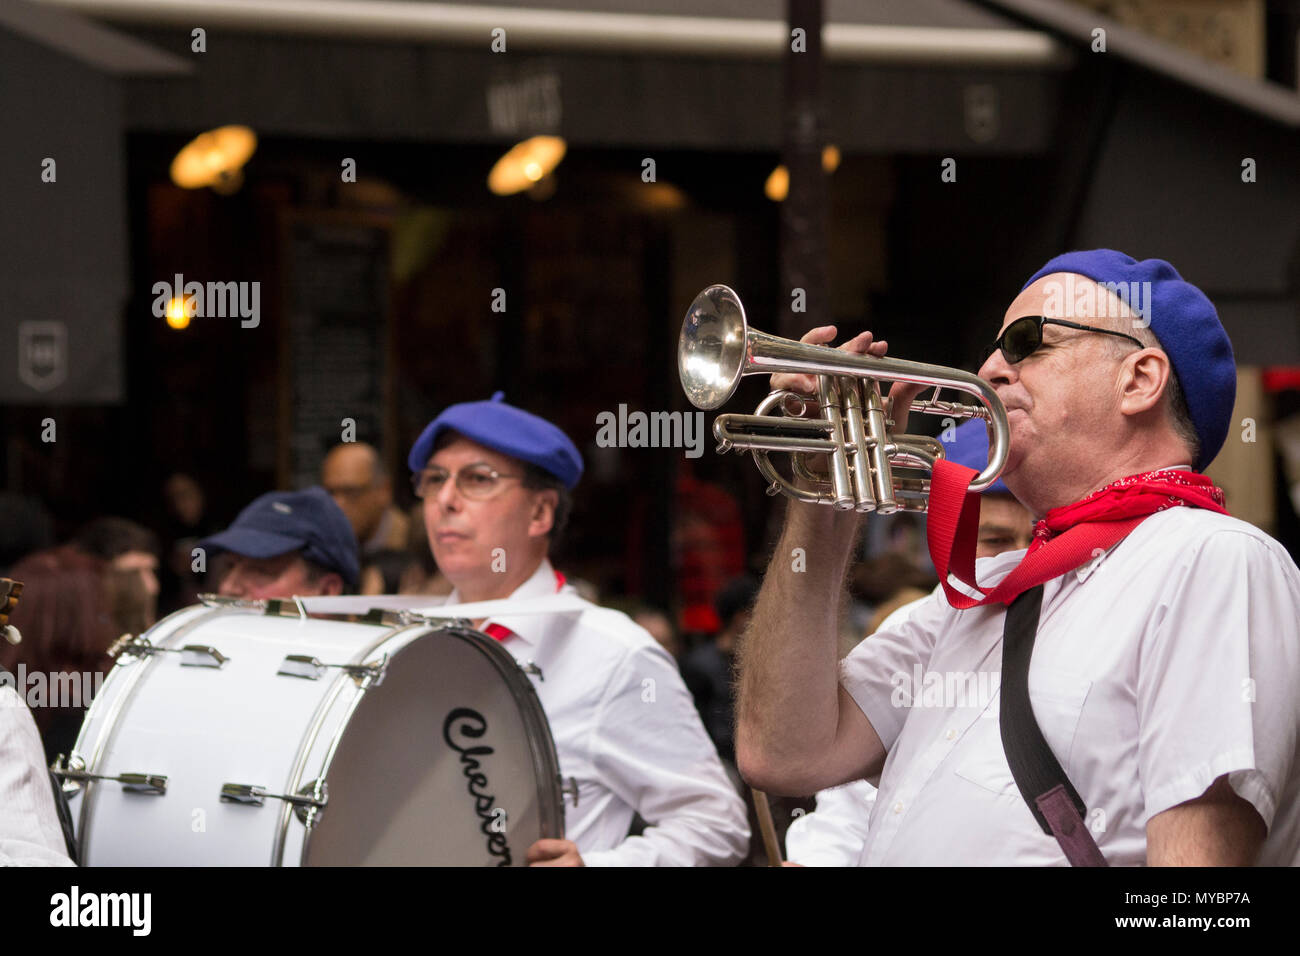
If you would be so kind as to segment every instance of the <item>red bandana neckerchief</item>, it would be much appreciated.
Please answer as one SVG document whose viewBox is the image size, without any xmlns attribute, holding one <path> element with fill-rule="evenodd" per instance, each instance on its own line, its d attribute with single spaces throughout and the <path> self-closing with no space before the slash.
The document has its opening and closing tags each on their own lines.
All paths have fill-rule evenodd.
<svg viewBox="0 0 1300 956">
<path fill-rule="evenodd" d="M 1114 545 L 1152 514 L 1171 507 L 1186 506 L 1203 508 L 1227 515 L 1223 492 L 1204 475 L 1184 470 L 1161 470 L 1124 477 L 1070 505 L 1053 508 L 1035 526 L 1033 540 L 1021 562 L 991 592 L 979 587 L 974 576 L 974 556 L 978 528 L 980 495 L 967 490 L 976 470 L 942 459 L 935 464 L 930 487 L 927 535 L 932 561 L 951 606 L 960 609 L 992 603 L 1010 604 L 1020 593 L 1078 567 Z M 982 595 L 982 599 L 967 596 L 953 587 L 949 580 L 949 573 Z"/>
<path fill-rule="evenodd" d="M 513 631 L 499 624 L 492 623 L 487 625 L 482 631 L 500 642 L 503 642 L 510 637 L 515 635 Z M 556 592 L 558 593 L 565 583 L 566 579 L 564 575 L 556 569 L 554 573 L 556 584 Z"/>
</svg>

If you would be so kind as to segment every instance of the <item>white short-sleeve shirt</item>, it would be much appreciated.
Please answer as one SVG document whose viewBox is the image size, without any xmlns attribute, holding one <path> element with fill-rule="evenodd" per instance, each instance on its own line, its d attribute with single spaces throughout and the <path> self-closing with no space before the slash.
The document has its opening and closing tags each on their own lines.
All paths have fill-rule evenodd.
<svg viewBox="0 0 1300 956">
<path fill-rule="evenodd" d="M 1109 864 L 1145 864 L 1147 821 L 1156 814 L 1200 795 L 1224 773 L 1235 792 L 1253 805 L 1269 829 L 1258 861 L 1263 865 L 1300 865 L 1300 571 L 1280 544 L 1244 521 L 1201 509 L 1178 507 L 1154 514 L 1097 560 L 1046 583 L 1029 677 L 1030 701 L 1045 738 L 1088 808 L 1087 822 Z M 1067 865 L 1056 839 L 1040 829 L 1014 783 L 1000 740 L 998 691 L 1005 610 L 1001 604 L 958 611 L 935 593 L 899 623 L 864 640 L 840 665 L 841 682 L 871 722 L 888 751 L 860 862 L 865 865 Z M 986 589 L 1004 578 L 1026 552 L 1016 551 L 977 561 L 977 579 Z"/>
<path fill-rule="evenodd" d="M 791 862 L 806 866 L 822 867 L 853 866 L 857 864 L 866 839 L 869 816 L 878 792 L 867 780 L 858 780 L 816 793 L 815 811 L 796 816 L 791 822 L 785 834 L 786 857 Z"/>
<path fill-rule="evenodd" d="M 37 866 L 72 866 L 58 819 L 40 737 L 30 712 L 11 684 L 4 682 L 0 684 L 0 866 L 20 865 Z"/>
<path fill-rule="evenodd" d="M 591 605 L 585 611 L 550 615 L 496 616 L 483 624 L 498 623 L 514 632 L 502 644 L 520 662 L 532 662 L 542 673 L 532 681 L 549 722 L 564 780 L 577 782 L 578 801 L 565 797 L 566 838 L 576 843 L 586 865 L 730 865 L 741 861 L 749 848 L 747 808 L 726 773 L 671 656 L 646 631 L 621 612 Z M 513 600 L 555 595 L 557 580 L 552 566 L 544 560 L 534 574 L 510 596 Z M 637 812 L 649 825 L 642 835 L 628 838 L 629 828 Z M 567 584 L 560 593 L 577 594 Z M 455 591 L 447 603 L 457 603 Z"/>
</svg>

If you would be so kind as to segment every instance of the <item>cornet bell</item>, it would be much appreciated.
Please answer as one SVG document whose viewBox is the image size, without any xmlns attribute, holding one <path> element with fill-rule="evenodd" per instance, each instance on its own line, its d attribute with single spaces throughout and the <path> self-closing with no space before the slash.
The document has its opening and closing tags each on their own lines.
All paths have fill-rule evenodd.
<svg viewBox="0 0 1300 956">
<path fill-rule="evenodd" d="M 747 347 L 748 328 L 742 303 L 732 289 L 724 285 L 714 285 L 704 290 L 693 302 L 683 324 L 679 339 L 678 357 L 679 375 L 687 397 L 695 407 L 705 410 L 713 410 L 722 406 L 732 397 L 744 373 Z"/>
</svg>

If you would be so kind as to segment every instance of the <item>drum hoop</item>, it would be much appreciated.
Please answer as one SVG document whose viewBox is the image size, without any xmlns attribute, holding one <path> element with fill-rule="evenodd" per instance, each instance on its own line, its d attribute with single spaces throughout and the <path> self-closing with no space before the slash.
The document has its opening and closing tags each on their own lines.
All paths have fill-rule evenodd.
<svg viewBox="0 0 1300 956">
<path fill-rule="evenodd" d="M 129 702 L 133 701 L 146 671 L 159 659 L 154 655 L 145 655 L 132 662 L 132 671 L 125 676 L 123 689 L 113 700 L 104 718 L 103 726 L 94 742 L 93 753 L 86 762 L 86 770 L 90 773 L 99 773 L 104 754 L 118 734 L 118 723 Z M 78 857 L 87 866 L 88 833 L 91 805 L 99 789 L 95 785 L 98 781 L 89 780 L 84 782 L 76 838 Z M 212 617 L 239 611 L 233 608 L 207 608 L 205 613 L 197 613 L 169 633 L 158 646 L 169 646 L 177 638 L 192 631 L 199 623 Z M 196 606 L 192 605 L 173 612 L 142 633 L 141 637 L 146 638 L 173 620 L 193 611 Z M 91 725 L 91 718 L 98 715 L 96 708 L 104 697 L 102 685 L 99 693 L 92 701 L 83 720 L 82 731 Z M 82 742 L 80 733 L 69 758 L 74 755 L 81 756 Z M 126 665 L 115 662 L 113 670 Z"/>
<path fill-rule="evenodd" d="M 564 839 L 565 819 L 558 758 L 548 719 L 535 689 L 523 672 L 518 661 L 494 639 L 472 628 L 456 625 L 431 626 L 424 621 L 388 633 L 359 656 L 362 661 L 394 636 L 413 627 L 427 628 L 427 634 L 447 633 L 461 640 L 484 656 L 504 680 L 519 709 L 527 734 L 532 768 L 538 780 L 549 783 L 539 794 L 539 816 L 548 838 Z M 345 716 L 336 729 L 317 779 L 326 780 L 336 751 L 357 707 L 364 696 L 364 692 L 355 695 Z M 273 865 L 282 865 L 283 850 L 292 811 L 287 804 L 282 810 L 280 831 L 277 835 L 279 858 L 273 858 Z M 305 828 L 299 865 L 305 866 L 314 828 Z M 304 785 L 299 767 L 290 780 L 290 792 L 296 792 Z M 330 696 L 333 700 L 344 685 L 337 683 Z M 311 743 L 304 743 L 304 754 L 310 751 Z"/>
</svg>

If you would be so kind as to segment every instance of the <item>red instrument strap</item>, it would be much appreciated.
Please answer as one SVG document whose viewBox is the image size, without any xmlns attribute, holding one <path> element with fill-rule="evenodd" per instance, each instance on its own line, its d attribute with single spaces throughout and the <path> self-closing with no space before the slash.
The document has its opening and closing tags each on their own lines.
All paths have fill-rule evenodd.
<svg viewBox="0 0 1300 956">
<path fill-rule="evenodd" d="M 499 641 L 504 641 L 508 638 L 516 635 L 513 631 L 501 625 L 493 623 L 483 628 L 483 632 Z M 565 576 L 557 570 L 554 571 L 556 583 L 556 592 L 558 593 L 566 582 Z"/>
</svg>

